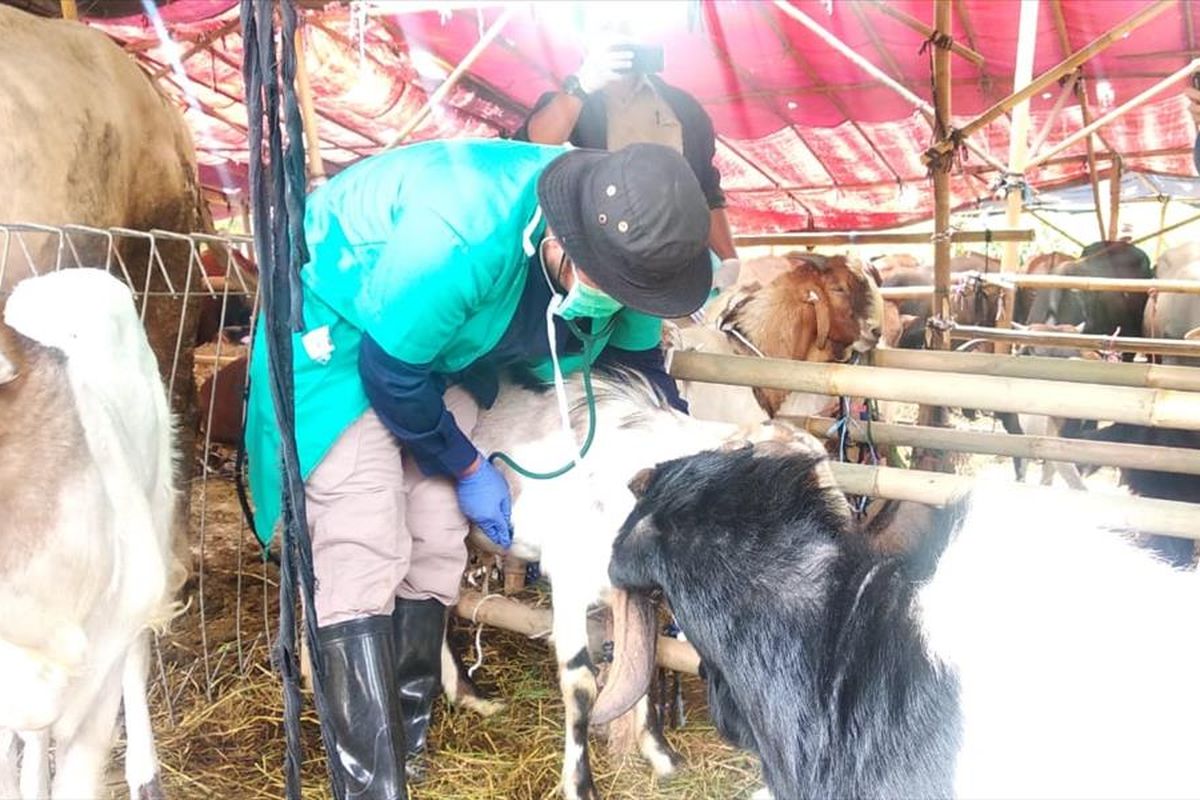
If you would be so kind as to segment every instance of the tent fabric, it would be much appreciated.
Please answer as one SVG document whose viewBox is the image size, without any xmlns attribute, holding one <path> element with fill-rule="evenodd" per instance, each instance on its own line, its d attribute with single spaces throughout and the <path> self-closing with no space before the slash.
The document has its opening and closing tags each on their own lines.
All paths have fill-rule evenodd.
<svg viewBox="0 0 1200 800">
<path fill-rule="evenodd" d="M 409 137 L 412 141 L 443 136 L 507 136 L 540 94 L 577 68 L 589 38 L 605 26 L 625 21 L 642 38 L 665 46 L 665 79 L 695 95 L 712 116 L 718 135 L 718 159 L 735 231 L 882 228 L 930 217 L 933 194 L 921 158 L 932 138 L 930 124 L 904 100 L 776 8 L 759 0 L 643 1 L 638 3 L 519 3 L 499 39 L 485 50 L 443 105 Z M 308 67 L 318 112 L 322 154 L 329 171 L 384 148 L 502 12 L 499 4 L 437 3 L 305 3 Z M 178 0 L 161 4 L 157 15 L 88 20 L 111 34 L 160 77 L 185 108 L 202 155 L 206 183 L 232 191 L 242 183 L 247 157 L 236 3 L 231 0 Z M 1098 117 L 1188 63 L 1191 4 L 1178 3 L 1119 41 L 1083 68 L 1091 118 Z M 1019 6 L 1015 1 L 963 0 L 954 4 L 954 39 L 984 56 L 982 69 L 952 54 L 952 121 L 959 127 L 1011 91 Z M 790 0 L 795 6 L 922 98 L 931 99 L 930 62 L 922 34 L 859 0 Z M 1127 168 L 1191 176 L 1190 149 L 1195 132 L 1179 82 L 1148 104 L 1100 130 L 1100 152 L 1117 151 Z M 1060 0 L 1069 48 L 1075 51 L 1147 6 L 1150 0 Z M 969 153 L 951 176 L 954 206 L 988 200 L 998 176 L 986 163 Z M 1035 187 L 1063 185 L 1087 173 L 1082 141 L 1026 177 Z M 1041 74 L 1065 57 L 1050 3 L 1041 3 L 1034 72 Z M 1002 163 L 1008 159 L 1009 120 L 1002 116 L 971 138 L 976 145 Z M 1071 98 L 1048 130 L 1047 148 L 1082 127 L 1083 111 Z M 1042 130 L 1061 89 L 1056 85 L 1032 99 L 1032 136 Z M 932 20 L 933 0 L 890 0 L 889 5 L 920 20 Z"/>
</svg>

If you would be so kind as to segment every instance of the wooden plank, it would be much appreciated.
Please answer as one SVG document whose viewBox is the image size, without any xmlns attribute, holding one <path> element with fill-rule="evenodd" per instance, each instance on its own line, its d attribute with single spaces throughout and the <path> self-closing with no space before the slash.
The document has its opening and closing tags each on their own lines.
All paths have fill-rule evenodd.
<svg viewBox="0 0 1200 800">
<path fill-rule="evenodd" d="M 958 430 L 925 426 L 872 422 L 851 424 L 846 432 L 852 441 L 885 446 L 911 446 L 948 451 L 1056 461 L 1092 465 L 1196 475 L 1200 473 L 1200 450 L 1106 442 L 1095 442 L 1057 437 L 1035 436 Z M 837 420 L 826 417 L 783 418 L 785 422 L 793 422 L 819 438 L 838 439 Z"/>
<path fill-rule="evenodd" d="M 1097 385 L 983 375 L 969 375 L 840 364 L 829 364 L 673 350 L 667 352 L 667 370 L 678 379 L 840 396 L 863 397 L 942 406 L 948 406 L 1118 422 L 1150 426 L 1200 430 L 1200 393 L 1163 389 Z M 1015 336 L 1018 331 L 990 331 L 996 334 Z"/>
<path fill-rule="evenodd" d="M 1200 342 L 1182 340 L 1061 333 L 1048 331 L 1003 330 L 974 326 L 956 325 L 951 332 L 952 338 L 960 341 L 973 339 L 1076 349 L 1085 351 L 1152 354 L 1194 358 L 1200 358 Z M 1105 417 L 1091 417 L 1099 420 Z"/>
<path fill-rule="evenodd" d="M 921 350 L 877 349 L 870 354 L 869 365 L 874 366 L 942 372 L 977 374 L 1107 385 L 1147 387 L 1200 392 L 1200 368 L 1127 362 L 1109 362 L 1086 359 L 1066 359 L 1030 356 L 1015 357 L 1003 355 L 963 352 L 940 352 Z"/>
<path fill-rule="evenodd" d="M 909 244 L 930 244 L 932 237 L 930 233 L 906 233 L 870 231 L 828 231 L 738 235 L 733 238 L 737 246 L 800 246 L 886 244 L 904 245 Z M 989 231 L 954 231 L 949 234 L 949 241 L 954 243 L 1017 242 L 1029 242 L 1035 240 L 1035 232 L 1031 229 L 1002 229 Z"/>
</svg>

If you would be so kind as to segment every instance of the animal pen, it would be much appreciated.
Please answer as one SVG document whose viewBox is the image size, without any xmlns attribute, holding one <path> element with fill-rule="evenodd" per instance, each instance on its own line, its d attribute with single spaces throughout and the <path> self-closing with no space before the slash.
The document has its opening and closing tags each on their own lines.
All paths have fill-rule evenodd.
<svg viewBox="0 0 1200 800">
<path fill-rule="evenodd" d="M 737 180 L 729 193 L 735 226 L 738 247 L 827 248 L 914 244 L 933 248 L 932 285 L 882 290 L 885 299 L 930 298 L 929 350 L 878 349 L 855 364 L 821 364 L 685 351 L 668 353 L 670 375 L 680 379 L 921 405 L 917 423 L 868 423 L 817 416 L 790 421 L 815 435 L 874 445 L 1200 475 L 1200 451 L 955 429 L 935 409 L 953 407 L 1200 431 L 1200 370 L 1144 361 L 1066 360 L 1012 355 L 1015 345 L 1200 358 L 1200 341 L 1020 331 L 1010 324 L 1016 291 L 1023 288 L 1200 294 L 1200 280 L 1124 280 L 1022 274 L 1018 246 L 1036 238 L 1021 222 L 1026 177 L 1050 169 L 1051 183 L 1086 174 L 1093 188 L 1102 239 L 1117 239 L 1118 199 L 1100 197 L 1104 167 L 1115 194 L 1120 171 L 1137 158 L 1187 164 L 1191 149 L 1177 141 L 1124 154 L 1104 139 L 1107 128 L 1173 91 L 1200 66 L 1188 0 L 1122 1 L 1124 15 L 1079 43 L 1083 5 L 1066 0 L 1020 0 L 1009 94 L 995 88 L 1001 73 L 971 17 L 998 18 L 982 0 L 908 0 L 901 2 L 776 0 L 731 11 L 718 2 L 686 3 L 704 23 L 678 36 L 707 39 L 721 31 L 765 37 L 787 64 L 782 82 L 803 82 L 803 98 L 825 97 L 840 126 L 801 123 L 786 92 L 714 45 L 720 75 L 741 88 L 733 97 L 699 93 L 711 106 L 756 102 L 756 119 L 717 126 L 721 168 Z M 156 640 L 152 698 L 168 782 L 176 796 L 281 796 L 282 710 L 268 652 L 278 626 L 278 569 L 252 542 L 238 481 L 243 462 L 237 444 L 213 442 L 214 403 L 200 407 L 195 447 L 182 453 L 192 574 L 185 590 L 188 606 L 172 632 Z M 512 4 L 416 3 L 402 10 L 371 2 L 303 3 L 297 79 L 313 185 L 359 157 L 419 138 L 511 132 L 537 96 L 517 93 L 504 70 L 554 86 L 567 70 L 563 53 L 551 53 L 549 70 L 535 63 L 528 48 L 553 14 Z M 226 225 L 243 233 L 145 231 L 52 221 L 0 220 L 0 279 L 11 262 L 51 269 L 100 267 L 128 282 L 142 310 L 157 297 L 176 301 L 181 314 L 166 377 L 171 394 L 231 379 L 220 369 L 248 355 L 248 343 L 220 336 L 198 347 L 185 336 L 204 305 L 222 330 L 236 305 L 258 308 L 251 220 L 241 188 L 248 114 L 230 79 L 239 70 L 237 9 L 232 2 L 216 0 L 211 13 L 155 17 L 163 31 L 180 25 L 189 38 L 165 42 L 137 17 L 97 20 L 184 107 L 200 141 L 229 162 L 205 164 L 214 208 L 229 203 Z M 523 693 L 522 716 L 506 722 L 445 713 L 434 735 L 442 764 L 414 797 L 548 797 L 557 779 L 552 660 L 523 638 L 545 638 L 552 616 L 544 590 L 525 586 L 526 564 L 474 555 L 456 611 L 455 642 L 499 694 Z M 716 744 L 712 728 L 695 720 L 675 735 L 698 774 L 697 782 L 647 788 L 643 777 L 614 758 L 600 769 L 607 797 L 746 797 L 755 784 L 754 760 Z M 1185 49 L 1160 55 L 1158 69 L 1133 70 L 1125 100 L 1093 118 L 1087 87 L 1098 81 L 1088 64 L 1155 21 L 1178 20 Z M 834 476 L 847 494 L 941 506 L 972 484 L 941 459 L 942 471 L 835 462 Z M 1118 528 L 1200 540 L 1200 508 L 1192 503 L 1096 493 L 1095 502 Z M 352 109 L 335 114 L 339 70 L 354 62 L 378 90 L 389 68 L 405 75 L 386 108 L 351 97 Z M 951 222 L 956 203 L 982 192 L 1004 195 L 1006 228 L 962 231 Z M 910 110 L 901 132 L 855 116 L 840 97 L 856 92 L 896 98 Z M 951 309 L 955 292 L 993 292 L 1002 298 L 994 327 L 957 325 Z M 1001 245 L 1000 272 L 952 276 L 952 247 L 963 244 Z M 314 713 L 305 710 L 306 796 L 325 796 Z M 658 663 L 671 672 L 696 674 L 700 659 L 686 641 L 662 635 Z M 926 168 L 932 180 L 924 205 L 902 212 L 873 213 L 869 208 L 922 180 Z M 835 180 L 832 159 L 867 158 L 878 163 L 882 177 L 859 182 Z M 928 45 L 929 100 L 918 93 L 927 56 L 902 68 L 888 39 Z M 1048 18 L 1058 46 L 1056 63 L 1034 76 L 1040 16 Z M 952 90 L 966 84 L 990 101 L 965 119 L 951 108 Z M 812 52 L 819 48 L 856 80 L 832 90 Z M 848 229 L 889 226 L 930 216 L 933 234 Z M 187 260 L 182 282 L 164 264 L 164 251 Z M 965 339 L 989 344 L 989 354 L 953 351 Z M 827 142 L 836 135 L 855 138 L 848 155 Z M 1030 102 L 1049 100 L 1036 133 Z M 952 73 L 965 61 L 972 76 L 960 82 Z M 831 193 L 854 199 L 843 214 Z M 900 166 L 896 150 L 917 151 Z M 1021 492 L 1051 491 L 1022 484 Z"/>
</svg>

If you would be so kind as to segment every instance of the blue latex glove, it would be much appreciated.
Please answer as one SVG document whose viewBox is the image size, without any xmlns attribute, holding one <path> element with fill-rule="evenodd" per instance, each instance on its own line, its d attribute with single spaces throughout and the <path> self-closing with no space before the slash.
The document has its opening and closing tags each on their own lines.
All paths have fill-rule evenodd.
<svg viewBox="0 0 1200 800">
<path fill-rule="evenodd" d="M 457 490 L 458 504 L 464 515 L 478 526 L 492 542 L 506 550 L 512 545 L 511 496 L 507 482 L 494 466 L 481 456 L 479 465 L 473 473 L 458 479 Z"/>
</svg>

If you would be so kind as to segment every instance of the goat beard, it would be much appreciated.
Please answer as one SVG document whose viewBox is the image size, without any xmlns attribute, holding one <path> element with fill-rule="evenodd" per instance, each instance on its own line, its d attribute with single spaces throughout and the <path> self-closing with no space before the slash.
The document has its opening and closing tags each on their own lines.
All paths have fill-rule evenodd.
<svg viewBox="0 0 1200 800">
<path fill-rule="evenodd" d="M 629 711 L 648 691 L 655 667 L 657 638 L 657 600 L 652 594 L 615 589 L 611 601 L 613 620 L 613 662 L 606 681 L 597 698 L 590 716 L 590 721 L 597 725 L 607 724 Z"/>
</svg>

